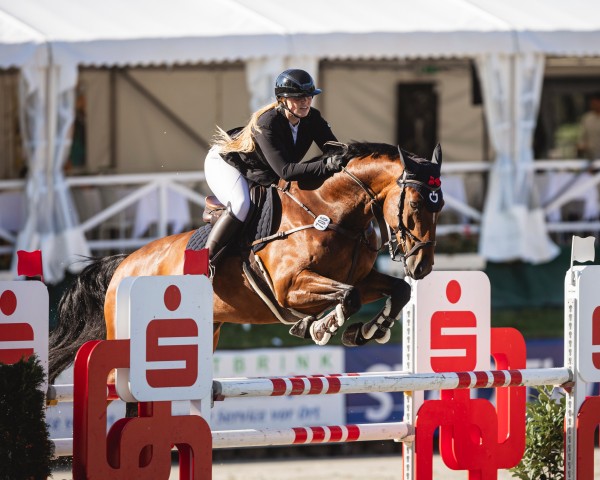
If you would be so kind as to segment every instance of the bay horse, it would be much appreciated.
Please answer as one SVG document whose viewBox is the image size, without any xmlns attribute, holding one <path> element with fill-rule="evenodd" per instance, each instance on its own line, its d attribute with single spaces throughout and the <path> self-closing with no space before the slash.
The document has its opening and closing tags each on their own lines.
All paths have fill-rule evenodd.
<svg viewBox="0 0 600 480">
<path fill-rule="evenodd" d="M 322 156 L 338 155 L 343 161 L 343 170 L 328 178 L 306 182 L 279 182 L 277 191 L 281 204 L 281 217 L 275 225 L 275 231 L 256 254 L 270 283 L 273 296 L 280 307 L 294 313 L 300 320 L 292 328 L 297 335 L 312 339 L 322 346 L 364 304 L 387 297 L 385 305 L 370 322 L 351 324 L 343 333 L 343 343 L 348 346 L 362 345 L 373 340 L 383 344 L 389 339 L 392 326 L 410 297 L 410 286 L 405 280 L 375 271 L 374 266 L 380 248 L 387 243 L 392 259 L 403 262 L 406 274 L 414 279 L 421 279 L 431 272 L 434 261 L 436 219 L 444 203 L 440 186 L 442 154 L 439 144 L 435 149 L 431 160 L 423 159 L 392 145 L 377 143 L 354 142 L 347 145 L 341 144 L 329 145 Z M 129 255 L 115 255 L 94 260 L 84 269 L 61 299 L 58 309 L 58 324 L 50 336 L 50 383 L 72 362 L 79 347 L 88 340 L 116 338 L 115 303 L 117 286 L 127 276 L 174 275 L 183 274 L 184 252 L 193 231 L 155 240 Z M 222 323 L 255 324 L 277 323 L 281 321 L 255 291 L 244 272 L 242 255 L 231 254 L 221 260 L 213 277 L 214 301 L 214 328 L 213 347 L 216 348 Z M 378 223 L 381 235 L 379 240 L 373 221 Z"/>
</svg>

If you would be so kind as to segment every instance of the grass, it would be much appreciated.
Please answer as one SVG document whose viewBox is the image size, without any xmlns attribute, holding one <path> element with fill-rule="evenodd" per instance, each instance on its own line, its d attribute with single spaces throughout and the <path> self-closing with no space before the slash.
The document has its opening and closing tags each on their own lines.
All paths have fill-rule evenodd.
<svg viewBox="0 0 600 480">
<path fill-rule="evenodd" d="M 492 312 L 492 327 L 513 327 L 520 331 L 526 339 L 559 338 L 563 338 L 564 318 L 564 312 L 562 308 L 534 308 L 530 309 L 497 309 Z"/>
</svg>

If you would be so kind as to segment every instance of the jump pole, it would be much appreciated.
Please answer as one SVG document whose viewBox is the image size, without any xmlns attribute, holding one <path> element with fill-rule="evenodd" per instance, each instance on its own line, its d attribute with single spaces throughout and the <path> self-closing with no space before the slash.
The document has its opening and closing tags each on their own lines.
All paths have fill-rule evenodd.
<svg viewBox="0 0 600 480">
<path fill-rule="evenodd" d="M 460 372 L 446 372 L 426 374 L 414 374 L 402 372 L 371 373 L 354 373 L 264 378 L 237 378 L 215 379 L 213 383 L 213 398 L 217 401 L 233 398 L 343 394 L 352 394 L 382 392 L 388 393 L 437 390 L 496 388 L 518 386 L 562 385 L 573 381 L 572 373 L 567 367 L 512 370 L 499 370 Z M 61 402 L 73 402 L 72 385 L 61 385 L 49 389 L 49 399 Z M 107 400 L 119 399 L 116 394 L 107 393 Z"/>
</svg>

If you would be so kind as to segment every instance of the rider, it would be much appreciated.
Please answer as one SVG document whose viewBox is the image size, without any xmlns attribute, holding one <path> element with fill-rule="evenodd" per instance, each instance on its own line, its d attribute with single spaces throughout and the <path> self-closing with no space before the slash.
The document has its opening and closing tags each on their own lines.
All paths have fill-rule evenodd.
<svg viewBox="0 0 600 480">
<path fill-rule="evenodd" d="M 312 98 L 322 92 L 316 88 L 313 79 L 305 70 L 289 69 L 278 75 L 275 84 L 276 101 L 254 112 L 246 126 L 226 132 L 218 127 L 212 146 L 205 160 L 205 173 L 207 183 L 220 202 L 227 205 L 227 209 L 215 223 L 207 239 L 210 263 L 214 266 L 229 240 L 241 229 L 250 209 L 249 183 L 267 186 L 277 183 L 280 178 L 291 181 L 317 177 L 326 177 L 342 169 L 341 159 L 333 157 L 322 160 L 300 163 L 314 141 L 322 149 L 327 141 L 337 141 L 330 127 L 317 109 L 311 107 Z"/>
</svg>

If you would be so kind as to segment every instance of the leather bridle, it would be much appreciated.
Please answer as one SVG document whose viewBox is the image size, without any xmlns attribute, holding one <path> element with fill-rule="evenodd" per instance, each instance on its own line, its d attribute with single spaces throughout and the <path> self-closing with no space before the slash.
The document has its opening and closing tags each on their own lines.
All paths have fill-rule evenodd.
<svg viewBox="0 0 600 480">
<path fill-rule="evenodd" d="M 437 192 L 441 189 L 441 186 L 432 186 L 427 183 L 413 179 L 407 178 L 408 169 L 405 169 L 402 175 L 396 182 L 401 187 L 401 192 L 398 207 L 399 211 L 398 216 L 398 228 L 394 231 L 388 226 L 394 236 L 390 236 L 389 249 L 391 258 L 395 261 L 401 261 L 405 264 L 407 258 L 417 253 L 420 249 L 436 245 L 436 241 L 432 240 L 424 241 L 420 239 L 409 230 L 404 223 L 403 219 L 404 205 L 406 193 L 406 188 L 410 186 L 416 189 L 419 194 L 423 197 L 421 190 L 425 189 L 429 191 L 429 198 L 432 202 L 437 203 L 440 196 Z M 400 246 L 396 236 L 399 231 L 404 254 L 398 255 L 398 251 Z M 413 247 L 407 251 L 406 240 L 408 236 L 414 243 Z"/>
<path fill-rule="evenodd" d="M 396 183 L 400 186 L 401 190 L 398 207 L 398 227 L 394 230 L 385 219 L 383 215 L 383 208 L 372 189 L 344 167 L 342 167 L 342 171 L 355 181 L 367 194 L 370 198 L 370 207 L 373 214 L 379 223 L 382 239 L 382 244 L 380 248 L 387 244 L 390 256 L 393 261 L 401 261 L 406 267 L 406 260 L 411 256 L 416 254 L 420 249 L 437 245 L 435 240 L 422 241 L 407 228 L 403 220 L 404 204 L 406 193 L 406 187 L 410 186 L 416 189 L 422 197 L 421 190 L 425 189 L 429 191 L 429 200 L 436 204 L 440 196 L 437 192 L 441 190 L 441 186 L 433 185 L 411 178 L 407 176 L 408 170 L 405 168 L 401 177 L 397 179 Z M 408 236 L 415 243 L 411 249 L 407 251 L 406 240 Z M 401 243 L 397 240 L 397 233 L 400 233 Z"/>
</svg>

